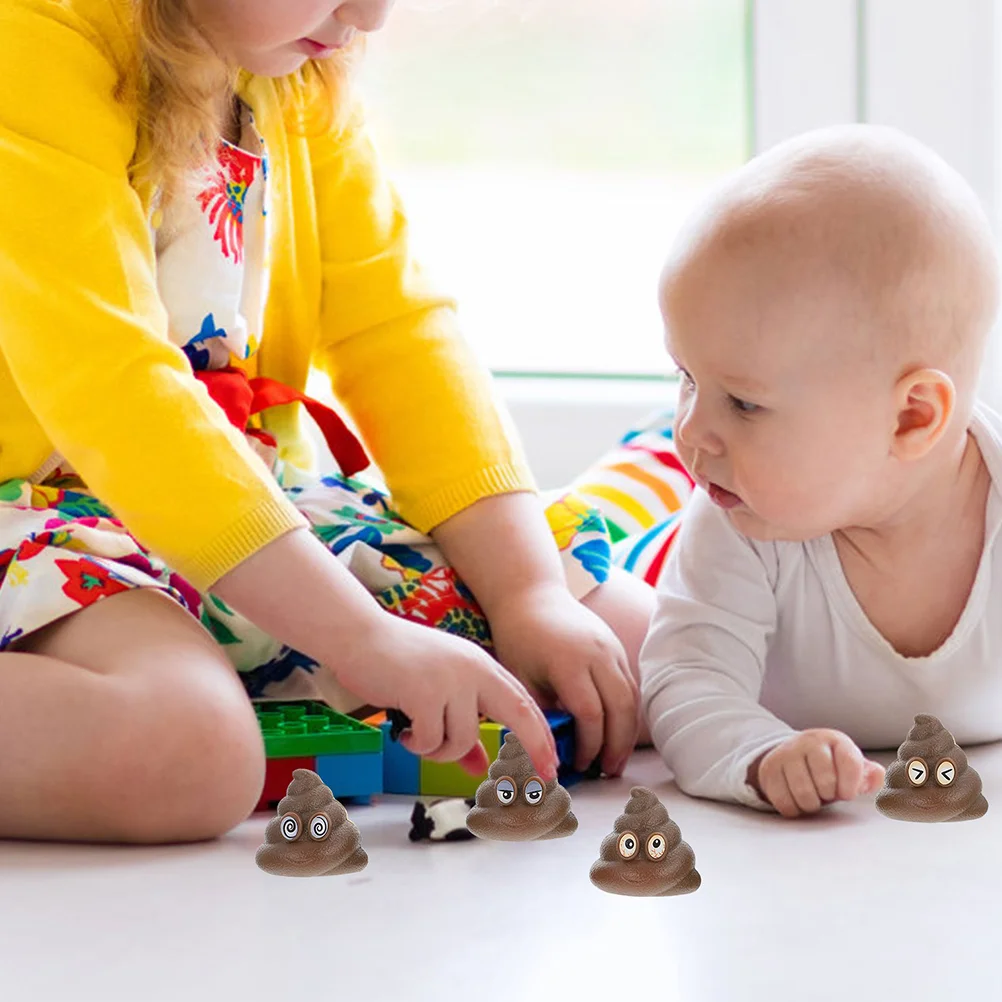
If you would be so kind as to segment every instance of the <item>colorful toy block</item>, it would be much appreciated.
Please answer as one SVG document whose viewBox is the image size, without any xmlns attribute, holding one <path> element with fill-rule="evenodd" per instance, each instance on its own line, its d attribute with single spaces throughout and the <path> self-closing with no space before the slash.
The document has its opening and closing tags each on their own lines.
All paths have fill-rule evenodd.
<svg viewBox="0 0 1002 1002">
<path fill-rule="evenodd" d="M 286 795 L 287 788 L 292 781 L 294 770 L 301 768 L 314 770 L 315 758 L 310 756 L 306 757 L 275 759 L 268 759 L 266 763 L 266 773 L 264 786 L 255 811 L 264 811 L 273 810 L 277 807 L 277 803 Z"/>
<path fill-rule="evenodd" d="M 314 770 L 337 799 L 353 799 L 358 802 L 370 803 L 372 793 L 383 793 L 383 756 L 381 752 L 358 754 L 321 755 L 316 757 L 316 765 Z"/>
<path fill-rule="evenodd" d="M 259 701 L 254 704 L 264 739 L 266 756 L 270 758 L 300 757 L 306 755 L 369 753 L 379 752 L 382 748 L 382 737 L 378 729 L 333 710 L 325 704 L 314 700 L 298 700 L 286 702 Z"/>
<path fill-rule="evenodd" d="M 296 768 L 306 768 L 318 773 L 336 798 L 369 802 L 372 795 L 383 792 L 382 735 L 380 729 L 335 711 L 323 703 L 312 700 L 260 701 L 254 703 L 262 733 L 267 761 L 265 785 L 256 810 L 273 810 L 286 791 Z"/>
<path fill-rule="evenodd" d="M 418 796 L 463 797 L 474 796 L 479 785 L 487 776 L 486 772 L 479 776 L 471 776 L 455 763 L 438 763 L 424 760 L 408 751 L 404 746 L 390 738 L 391 724 L 385 713 L 381 712 L 365 718 L 365 723 L 381 729 L 383 737 L 383 792 Z M 565 787 L 595 774 L 575 772 L 574 767 L 575 743 L 573 717 L 565 711 L 549 710 L 544 712 L 553 732 L 560 762 L 559 779 Z M 482 721 L 480 734 L 491 763 L 496 759 L 508 729 L 494 722 Z"/>
<path fill-rule="evenodd" d="M 390 739 L 391 722 L 384 719 L 379 725 L 383 734 L 383 791 L 389 793 L 420 795 L 421 791 L 420 780 L 421 759 L 409 751 L 398 741 L 394 741 Z"/>
<path fill-rule="evenodd" d="M 420 796 L 472 796 L 480 782 L 487 776 L 486 771 L 480 777 L 473 777 L 455 763 L 438 763 L 422 759 L 407 750 L 401 743 L 390 738 L 392 726 L 385 713 L 381 712 L 364 719 L 366 723 L 377 726 L 382 730 L 384 742 L 383 761 L 383 791 L 387 793 L 406 794 Z M 480 736 L 491 762 L 498 756 L 501 743 L 501 725 L 488 721 L 481 721 Z"/>
<path fill-rule="evenodd" d="M 479 776 L 472 776 L 454 762 L 441 763 L 420 759 L 420 792 L 422 796 L 473 797 L 480 783 L 487 778 L 487 771 Z M 500 751 L 502 726 L 496 723 L 485 721 L 480 725 L 480 739 L 486 749 L 490 763 L 496 759 Z"/>
</svg>

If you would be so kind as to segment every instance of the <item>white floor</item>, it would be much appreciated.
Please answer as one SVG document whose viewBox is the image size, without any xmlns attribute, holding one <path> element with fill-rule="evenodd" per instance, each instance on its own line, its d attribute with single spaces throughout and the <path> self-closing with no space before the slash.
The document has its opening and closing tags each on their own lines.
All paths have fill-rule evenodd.
<svg viewBox="0 0 1002 1002">
<path fill-rule="evenodd" d="M 514 1002 L 561 1000 L 725 1002 L 857 1000 L 883 1002 L 998 998 L 1002 917 L 1002 745 L 969 749 L 991 807 L 986 817 L 969 823 L 920 825 L 887 821 L 869 801 L 839 806 L 820 818 L 793 823 L 749 811 L 687 799 L 664 781 L 665 774 L 652 751 L 637 753 L 625 779 L 572 787 L 580 829 L 571 838 L 541 843 L 410 844 L 407 837 L 411 799 L 393 798 L 351 811 L 371 860 L 367 870 L 352 876 L 300 880 L 267 876 L 252 861 L 268 816 L 257 816 L 219 842 L 192 847 L 133 849 L 0 843 L 0 998 L 81 1002 L 198 1002 L 202 1000 L 362 1000 Z M 704 886 L 682 898 L 636 899 L 609 896 L 589 884 L 588 869 L 635 783 L 654 786 L 694 850 Z"/>
</svg>

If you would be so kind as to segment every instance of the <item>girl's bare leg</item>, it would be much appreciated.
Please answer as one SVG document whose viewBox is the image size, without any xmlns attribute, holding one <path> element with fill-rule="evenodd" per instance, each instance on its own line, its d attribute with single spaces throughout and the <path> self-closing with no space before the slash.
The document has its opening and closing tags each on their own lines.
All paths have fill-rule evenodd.
<svg viewBox="0 0 1002 1002">
<path fill-rule="evenodd" d="M 0 654 L 0 837 L 12 838 L 157 843 L 206 839 L 228 831 L 252 811 L 264 782 L 264 752 L 255 715 L 238 677 L 216 643 L 193 617 L 167 597 L 151 590 L 135 590 L 107 598 L 27 637 L 15 651 Z"/>
</svg>

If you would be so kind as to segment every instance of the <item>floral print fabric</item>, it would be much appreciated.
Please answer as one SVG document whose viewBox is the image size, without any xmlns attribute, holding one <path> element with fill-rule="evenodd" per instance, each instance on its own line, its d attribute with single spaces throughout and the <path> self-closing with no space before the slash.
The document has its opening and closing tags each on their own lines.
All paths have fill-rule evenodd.
<svg viewBox="0 0 1002 1002">
<path fill-rule="evenodd" d="M 75 611 L 128 589 L 146 587 L 162 590 L 205 625 L 239 671 L 251 696 L 262 696 L 297 672 L 312 673 L 318 666 L 307 657 L 268 636 L 210 593 L 200 593 L 141 545 L 74 474 L 58 470 L 41 485 L 17 479 L 0 484 L 0 650 L 8 649 L 16 640 Z M 405 523 L 394 511 L 387 493 L 366 483 L 337 475 L 317 477 L 278 462 L 275 472 L 288 497 L 310 520 L 314 533 L 389 612 L 472 640 L 490 649 L 490 629 L 481 609 L 430 538 Z M 606 578 L 610 567 L 610 545 L 604 522 L 597 512 L 570 493 L 550 497 L 545 511 L 562 557 L 570 590 L 580 599 Z"/>
</svg>

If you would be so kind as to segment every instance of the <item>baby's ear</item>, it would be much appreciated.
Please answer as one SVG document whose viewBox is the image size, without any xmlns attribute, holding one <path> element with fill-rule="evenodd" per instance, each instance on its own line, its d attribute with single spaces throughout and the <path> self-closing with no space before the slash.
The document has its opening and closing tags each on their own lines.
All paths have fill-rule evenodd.
<svg viewBox="0 0 1002 1002">
<path fill-rule="evenodd" d="M 941 370 L 926 368 L 908 372 L 899 379 L 895 387 L 895 398 L 897 409 L 897 423 L 892 444 L 892 452 L 896 458 L 906 462 L 921 459 L 936 445 L 946 430 L 953 415 L 956 401 L 956 391 L 952 379 Z"/>
</svg>

